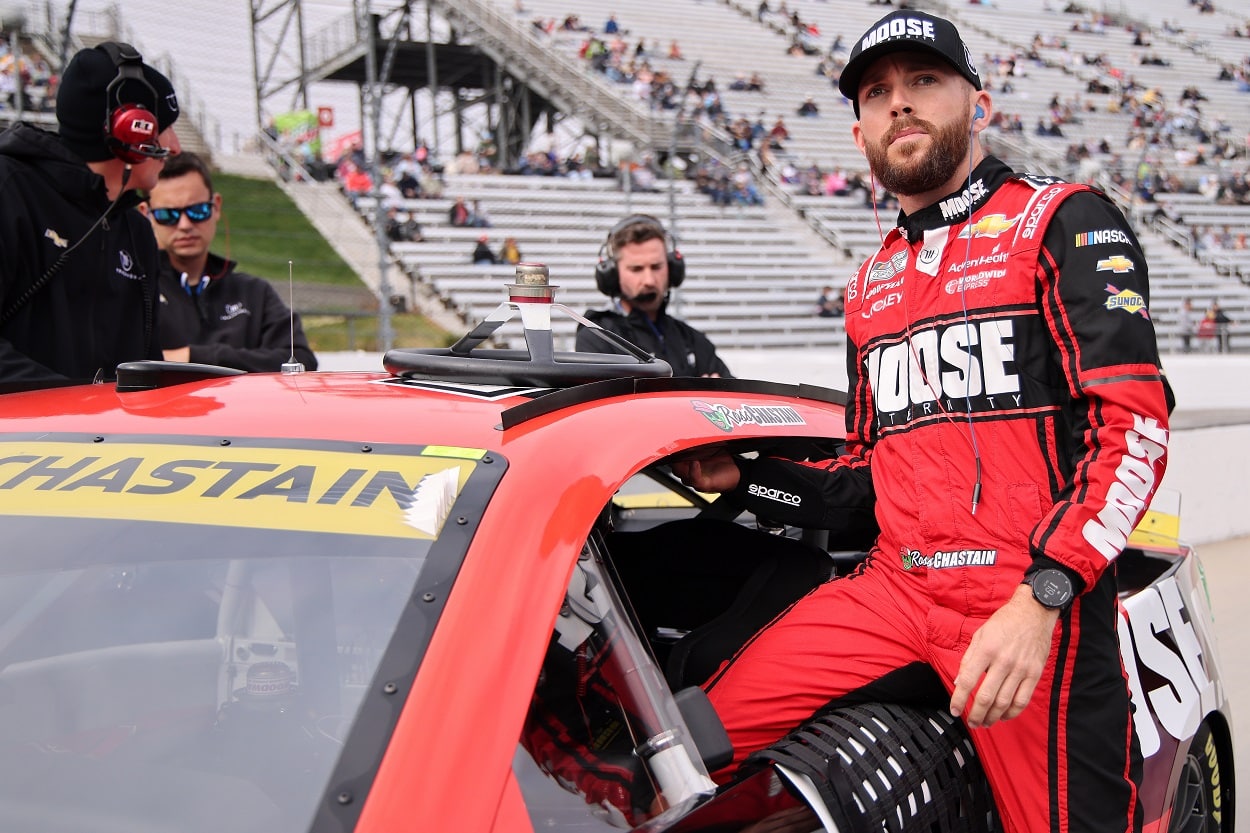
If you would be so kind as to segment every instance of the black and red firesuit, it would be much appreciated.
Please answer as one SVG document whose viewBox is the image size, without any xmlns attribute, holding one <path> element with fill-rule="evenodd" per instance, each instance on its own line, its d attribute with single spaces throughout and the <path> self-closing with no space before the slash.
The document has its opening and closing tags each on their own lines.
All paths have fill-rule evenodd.
<svg viewBox="0 0 1250 833">
<path fill-rule="evenodd" d="M 802 463 L 770 458 L 742 461 L 736 496 L 757 513 L 799 525 L 837 527 L 873 506 L 880 533 L 865 564 L 849 577 L 823 584 L 759 634 L 705 685 L 735 746 L 735 763 L 772 742 L 828 703 L 905 695 L 909 671 L 931 665 L 949 692 L 972 635 L 1018 588 L 1030 567 L 1056 567 L 1068 573 L 1079 595 L 1060 616 L 1042 679 L 1022 715 L 972 732 L 1008 831 L 1096 831 L 1141 829 L 1136 790 L 1141 768 L 1117 641 L 1114 563 L 1163 475 L 1168 437 L 1168 395 L 1150 313 L 1146 261 L 1124 217 L 1104 196 L 1084 186 L 1017 174 L 989 156 L 970 175 L 965 189 L 901 219 L 845 289 L 849 390 L 846 453 L 835 460 Z"/>
</svg>

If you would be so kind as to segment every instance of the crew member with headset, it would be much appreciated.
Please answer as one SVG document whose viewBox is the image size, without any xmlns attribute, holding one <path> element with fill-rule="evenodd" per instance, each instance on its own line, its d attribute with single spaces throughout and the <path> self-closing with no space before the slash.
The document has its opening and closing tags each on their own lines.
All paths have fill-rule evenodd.
<svg viewBox="0 0 1250 833">
<path fill-rule="evenodd" d="M 663 225 L 652 215 L 634 214 L 626 217 L 611 228 L 601 249 L 595 272 L 596 286 L 613 301 L 609 309 L 587 311 L 586 318 L 664 360 L 672 366 L 674 376 L 699 376 L 732 377 L 731 372 L 717 354 L 715 347 L 705 334 L 667 312 L 670 289 L 681 286 L 685 276 L 685 263 L 679 251 L 673 246 Z M 621 352 L 591 328 L 581 326 L 577 331 L 576 350 L 582 352 Z"/>
<path fill-rule="evenodd" d="M 128 44 L 109 42 L 77 52 L 62 73 L 56 101 L 57 134 L 18 121 L 0 136 L 0 291 L 0 389 L 36 388 L 113 377 L 119 362 L 162 358 L 156 336 L 158 251 L 148 220 L 134 208 L 140 200 L 135 192 L 153 187 L 167 155 L 181 152 L 172 126 L 180 113 L 175 92 L 168 78 L 144 63 L 140 54 Z"/>
</svg>

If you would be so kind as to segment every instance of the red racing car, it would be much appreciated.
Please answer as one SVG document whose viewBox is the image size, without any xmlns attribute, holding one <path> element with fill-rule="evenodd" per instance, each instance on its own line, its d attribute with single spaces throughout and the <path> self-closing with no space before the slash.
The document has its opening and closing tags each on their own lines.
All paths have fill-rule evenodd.
<svg viewBox="0 0 1250 833">
<path fill-rule="evenodd" d="M 719 446 L 740 454 L 827 455 L 843 434 L 843 396 L 827 389 L 738 380 L 666 378 L 668 367 L 637 351 L 617 356 L 558 353 L 551 340 L 552 291 L 540 279 L 518 279 L 498 312 L 450 349 L 392 351 L 379 372 L 244 374 L 196 365 L 137 363 L 119 368 L 117 383 L 0 395 L 0 806 L 5 829 L 36 833 L 80 831 L 313 831 L 503 833 L 542 831 L 995 830 L 997 818 L 967 732 L 937 704 L 870 704 L 817 715 L 718 787 L 708 776 L 726 761 L 727 740 L 699 684 L 760 626 L 812 586 L 851 569 L 866 543 L 773 524 L 686 488 L 669 473 L 672 460 Z M 1231 729 L 1199 561 L 1173 535 L 1138 536 L 1121 558 L 1122 643 L 1146 765 L 1143 799 L 1147 831 L 1233 831 L 1234 787 Z M 525 350 L 483 349 L 495 330 L 519 315 L 529 343 Z"/>
</svg>

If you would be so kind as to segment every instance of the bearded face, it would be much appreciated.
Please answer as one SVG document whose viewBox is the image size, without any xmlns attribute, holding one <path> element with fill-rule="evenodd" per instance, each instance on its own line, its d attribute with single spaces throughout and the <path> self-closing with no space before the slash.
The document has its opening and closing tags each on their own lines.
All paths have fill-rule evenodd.
<svg viewBox="0 0 1250 833">
<path fill-rule="evenodd" d="M 940 126 L 912 116 L 904 116 L 894 123 L 878 143 L 869 142 L 865 144 L 865 154 L 871 169 L 884 188 L 896 195 L 913 195 L 927 193 L 941 187 L 953 178 L 961 165 L 969 158 L 971 124 L 952 121 Z M 907 141 L 895 146 L 891 144 L 898 132 L 918 127 L 927 133 L 929 141 Z"/>
</svg>

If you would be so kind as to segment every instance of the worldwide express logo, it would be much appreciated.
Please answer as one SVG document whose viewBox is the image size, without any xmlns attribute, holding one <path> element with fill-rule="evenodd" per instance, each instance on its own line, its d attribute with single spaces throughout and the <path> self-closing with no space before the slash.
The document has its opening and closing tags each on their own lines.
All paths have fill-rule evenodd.
<svg viewBox="0 0 1250 833">
<path fill-rule="evenodd" d="M 736 426 L 743 425 L 778 426 L 800 426 L 806 424 L 804 419 L 794 408 L 787 406 L 759 406 L 743 404 L 736 408 L 727 405 L 710 403 L 694 400 L 692 406 L 696 412 L 702 414 L 710 422 L 724 432 L 732 432 Z"/>
</svg>

